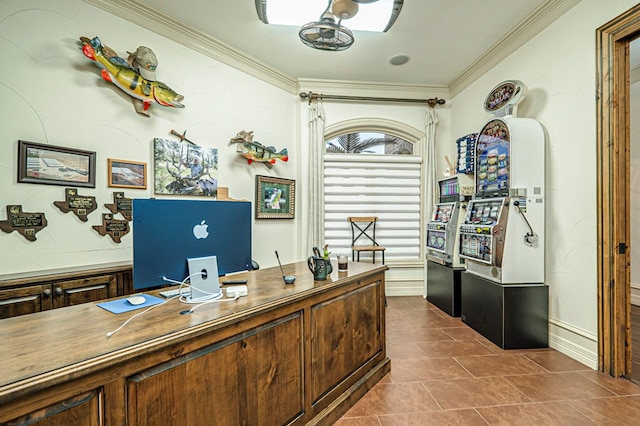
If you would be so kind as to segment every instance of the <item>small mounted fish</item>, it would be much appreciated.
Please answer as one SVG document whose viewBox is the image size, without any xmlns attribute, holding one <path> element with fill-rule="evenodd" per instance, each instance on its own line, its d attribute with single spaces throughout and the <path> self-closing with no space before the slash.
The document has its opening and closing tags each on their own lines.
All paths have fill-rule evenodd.
<svg viewBox="0 0 640 426">
<path fill-rule="evenodd" d="M 268 168 L 272 168 L 276 161 L 277 158 L 284 162 L 288 162 L 288 154 L 287 147 L 278 152 L 274 146 L 265 146 L 261 143 L 252 141 L 253 137 L 253 132 L 240 131 L 238 135 L 230 140 L 230 143 L 236 143 L 237 145 L 236 151 L 241 155 L 246 158 L 249 165 L 254 161 L 264 163 Z"/>
</svg>

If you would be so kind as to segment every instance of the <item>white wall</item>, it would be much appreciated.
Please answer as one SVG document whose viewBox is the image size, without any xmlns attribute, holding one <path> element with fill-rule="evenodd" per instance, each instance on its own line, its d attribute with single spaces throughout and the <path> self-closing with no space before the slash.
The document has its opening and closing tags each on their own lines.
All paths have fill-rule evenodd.
<svg viewBox="0 0 640 426">
<path fill-rule="evenodd" d="M 481 107 L 485 96 L 496 84 L 508 79 L 521 79 L 528 87 L 529 93 L 519 108 L 518 116 L 539 119 L 546 132 L 547 143 L 546 162 L 547 201 L 546 218 L 546 279 L 550 292 L 550 345 L 592 367 L 597 369 L 597 297 L 596 174 L 596 84 L 595 29 L 636 4 L 635 0 L 617 0 L 613 2 L 603 2 L 599 0 L 584 0 L 561 18 L 462 92 L 452 100 L 452 134 L 461 134 L 479 130 L 490 117 Z"/>
<path fill-rule="evenodd" d="M 107 157 L 145 162 L 152 168 L 152 140 L 157 137 L 170 138 L 169 130 L 187 131 L 187 138 L 201 145 L 217 148 L 219 153 L 219 185 L 228 187 L 231 197 L 253 201 L 256 174 L 297 179 L 300 170 L 296 119 L 299 102 L 297 97 L 78 0 L 53 1 L 45 0 L 4 0 L 0 4 L 0 113 L 2 128 L 0 143 L 0 220 L 6 220 L 6 205 L 20 203 L 25 211 L 45 212 L 49 225 L 38 233 L 36 241 L 30 242 L 16 232 L 10 233 L 0 232 L 0 279 L 22 274 L 29 275 L 60 268 L 132 262 L 132 234 L 125 236 L 120 244 L 98 234 L 90 226 L 101 223 L 101 214 L 107 211 L 103 204 L 112 202 L 112 193 L 121 189 L 107 187 Z M 64 186 L 17 184 L 17 149 L 18 139 L 97 152 L 96 187 L 80 189 L 78 193 L 97 197 L 98 209 L 89 215 L 89 222 L 82 222 L 71 213 L 64 214 L 52 204 L 57 200 L 64 200 Z M 121 55 L 142 45 L 150 46 L 159 58 L 157 77 L 185 97 L 185 109 L 164 108 L 157 105 L 152 106 L 150 119 L 136 114 L 129 99 L 118 89 L 102 80 L 97 66 L 82 54 L 77 43 L 80 36 L 97 36 Z M 300 215 L 294 220 L 258 220 L 253 225 L 253 257 L 263 266 L 275 265 L 274 247 L 278 249 L 283 262 L 299 261 L 296 228 Z M 288 147 L 290 157 L 289 163 L 278 163 L 271 171 L 261 164 L 247 165 L 228 140 L 241 130 L 254 130 L 254 140 L 279 148 Z M 153 195 L 152 173 L 147 190 L 124 190 L 129 198 L 147 198 Z"/>
</svg>

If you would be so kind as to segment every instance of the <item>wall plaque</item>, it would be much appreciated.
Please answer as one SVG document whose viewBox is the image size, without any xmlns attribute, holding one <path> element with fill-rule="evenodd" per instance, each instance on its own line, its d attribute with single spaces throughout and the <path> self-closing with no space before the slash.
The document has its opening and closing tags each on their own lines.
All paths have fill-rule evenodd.
<svg viewBox="0 0 640 426">
<path fill-rule="evenodd" d="M 111 237 L 114 242 L 119 243 L 121 242 L 121 237 L 125 235 L 130 232 L 129 222 L 126 220 L 114 219 L 113 214 L 109 213 L 102 213 L 102 224 L 92 226 L 92 228 L 98 232 L 101 236 L 108 235 Z"/>
<path fill-rule="evenodd" d="M 105 207 L 114 214 L 121 213 L 127 221 L 132 221 L 132 199 L 124 197 L 124 192 L 114 192 L 113 195 L 114 203 L 110 204 L 105 204 Z"/>
<path fill-rule="evenodd" d="M 76 188 L 65 188 L 65 201 L 54 201 L 54 203 L 62 212 L 67 213 L 71 211 L 79 218 L 86 223 L 88 214 L 89 214 L 97 208 L 95 196 L 82 196 L 78 194 Z"/>
<path fill-rule="evenodd" d="M 5 232 L 10 233 L 17 230 L 21 234 L 30 241 L 36 241 L 36 233 L 48 225 L 44 213 L 36 212 L 22 212 L 22 205 L 6 205 L 8 219 L 4 221 L 0 221 L 0 228 Z"/>
</svg>

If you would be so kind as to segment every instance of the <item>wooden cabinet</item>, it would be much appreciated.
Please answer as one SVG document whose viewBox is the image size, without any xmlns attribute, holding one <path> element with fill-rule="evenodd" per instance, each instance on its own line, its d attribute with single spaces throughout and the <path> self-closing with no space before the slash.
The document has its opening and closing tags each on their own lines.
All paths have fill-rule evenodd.
<svg viewBox="0 0 640 426">
<path fill-rule="evenodd" d="M 0 318 L 6 318 L 52 309 L 53 306 L 51 285 L 38 285 L 26 286 L 12 289 L 0 290 Z"/>
<path fill-rule="evenodd" d="M 85 303 L 128 294 L 133 291 L 131 284 L 131 267 L 86 270 L 61 274 L 55 274 L 34 278 L 28 278 L 0 281 L 0 319 Z"/>
<path fill-rule="evenodd" d="M 335 272 L 325 281 L 314 281 L 305 261 L 284 266 L 287 274 L 297 276 L 295 285 L 283 285 L 280 268 L 268 268 L 244 273 L 237 278 L 247 278 L 248 295 L 237 300 L 206 304 L 189 315 L 177 300 L 169 301 L 136 318 L 116 334 L 105 335 L 141 311 L 136 311 L 115 315 L 89 302 L 28 316 L 9 318 L 0 322 L 0 334 L 4 339 L 0 349 L 0 359 L 11 359 L 0 376 L 0 424 L 82 425 L 289 425 L 332 424 L 391 369 L 385 345 L 384 278 L 386 266 L 351 262 L 348 272 Z M 91 281 L 81 280 L 85 289 L 96 284 Z M 55 323 L 55 337 L 46 327 Z"/>
<path fill-rule="evenodd" d="M 302 315 L 300 311 L 254 328 L 243 333 L 139 373 L 128 379 L 128 425 L 284 425 L 303 414 L 304 406 L 302 395 L 304 366 L 302 336 Z"/>
<path fill-rule="evenodd" d="M 16 419 L 9 423 L 11 425 L 29 425 L 36 424 L 40 426 L 71 425 L 98 426 L 104 425 L 101 416 L 100 410 L 102 394 L 102 390 L 97 390 L 88 392 L 56 402 L 43 408 Z"/>
</svg>

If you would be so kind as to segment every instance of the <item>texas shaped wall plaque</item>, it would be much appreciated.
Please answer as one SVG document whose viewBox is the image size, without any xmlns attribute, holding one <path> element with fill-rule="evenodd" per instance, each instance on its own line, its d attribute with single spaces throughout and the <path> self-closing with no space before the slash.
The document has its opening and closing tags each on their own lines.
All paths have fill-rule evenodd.
<svg viewBox="0 0 640 426">
<path fill-rule="evenodd" d="M 10 233 L 17 230 L 21 234 L 29 241 L 36 241 L 36 233 L 47 226 L 47 221 L 44 213 L 38 212 L 22 212 L 22 205 L 9 205 L 6 207 L 8 220 L 0 221 L 0 228 L 5 232 Z"/>
<path fill-rule="evenodd" d="M 127 220 L 115 219 L 113 218 L 113 214 L 109 213 L 102 213 L 102 224 L 92 226 L 93 229 L 103 236 L 108 234 L 114 242 L 119 243 L 121 242 L 121 237 L 127 234 L 130 230 L 129 223 Z"/>
<path fill-rule="evenodd" d="M 89 214 L 97 208 L 95 196 L 82 196 L 78 194 L 76 188 L 65 188 L 65 201 L 54 201 L 54 203 L 62 212 L 67 213 L 71 211 L 84 222 L 88 221 L 87 215 Z"/>
<path fill-rule="evenodd" d="M 113 195 L 114 203 L 110 204 L 105 204 L 105 207 L 114 214 L 121 213 L 127 221 L 132 221 L 132 199 L 124 197 L 124 192 L 114 192 Z"/>
</svg>

